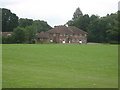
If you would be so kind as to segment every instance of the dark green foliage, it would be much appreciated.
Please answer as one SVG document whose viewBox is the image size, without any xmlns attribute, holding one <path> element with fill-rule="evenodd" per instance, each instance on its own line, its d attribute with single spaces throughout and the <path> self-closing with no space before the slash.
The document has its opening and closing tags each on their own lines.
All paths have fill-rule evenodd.
<svg viewBox="0 0 120 90">
<path fill-rule="evenodd" d="M 18 27 L 14 29 L 13 34 L 13 39 L 15 43 L 23 43 L 25 40 L 25 29 L 20 27 Z"/>
<path fill-rule="evenodd" d="M 48 22 L 37 20 L 36 19 L 33 23 L 33 26 L 36 32 L 43 32 L 41 31 L 45 32 L 53 28 L 46 23 Z"/>
<path fill-rule="evenodd" d="M 70 26 L 75 26 L 86 31 L 87 31 L 87 27 L 88 27 L 90 21 L 89 17 L 90 16 L 86 14 L 86 15 L 80 17 L 74 20 L 71 20 L 66 23 Z"/>
<path fill-rule="evenodd" d="M 7 9 L 2 8 L 2 17 L 3 15 L 2 20 L 3 18 L 2 23 L 2 29 L 3 31 L 1 32 L 12 32 L 14 33 L 10 36 L 3 36 L 2 41 L 4 43 L 30 43 L 36 38 L 35 35 L 37 32 L 41 32 L 44 31 L 44 32 L 49 30 L 50 28 L 51 30 L 51 26 L 48 25 L 47 22 L 38 20 L 29 19 L 25 18 L 20 18 L 18 21 L 18 17 L 13 13 L 9 10 Z"/>
<path fill-rule="evenodd" d="M 9 44 L 14 43 L 13 38 L 12 36 L 2 36 L 2 43 L 5 44 Z"/>
<path fill-rule="evenodd" d="M 32 39 L 33 41 L 35 39 L 35 35 L 36 33 L 33 26 L 27 26 L 25 29 L 25 38 L 27 42 L 28 40 L 28 43 L 32 43 Z"/>
<path fill-rule="evenodd" d="M 97 42 L 109 42 L 109 44 L 112 40 L 113 41 L 117 42 L 118 41 L 118 37 L 119 31 L 118 33 L 119 29 L 118 26 L 118 22 L 117 15 L 119 14 L 110 14 L 112 15 L 108 15 L 104 17 L 98 18 L 95 19 L 95 17 L 93 21 L 91 18 L 92 22 L 91 20 L 90 23 L 88 27 L 88 30 L 87 30 L 89 34 L 88 39 L 88 41 Z"/>
<path fill-rule="evenodd" d="M 29 26 L 33 24 L 33 20 L 31 19 L 24 18 L 26 19 L 22 18 L 20 18 L 19 21 L 19 25 L 20 27 L 24 27 L 25 28 L 27 26 Z"/>
<path fill-rule="evenodd" d="M 15 29 L 12 36 L 13 36 L 14 43 L 32 43 L 32 39 L 33 41 L 35 39 L 35 35 L 36 33 L 33 26 L 28 26 L 24 28 L 18 27 Z"/>
<path fill-rule="evenodd" d="M 120 29 L 119 31 L 120 27 L 119 29 L 120 25 L 120 11 L 117 12 L 117 13 L 109 15 L 108 13 L 108 15 L 104 17 L 100 17 L 95 15 L 92 15 L 90 18 L 89 15 L 84 15 L 79 17 L 79 18 L 68 21 L 67 24 L 70 26 L 75 26 L 88 32 L 88 41 L 91 42 L 96 42 L 109 43 L 113 42 L 116 43 L 114 42 L 118 43 L 118 36 L 120 36 Z"/>
<path fill-rule="evenodd" d="M 24 27 L 24 28 L 28 26 L 31 26 L 32 25 L 35 32 L 40 32 L 44 31 L 44 32 L 49 30 L 50 28 L 51 30 L 51 26 L 48 25 L 47 22 L 38 20 L 34 20 L 25 18 L 26 19 L 22 18 L 20 19 L 19 20 L 19 25 L 20 27 Z"/>
<path fill-rule="evenodd" d="M 18 25 L 18 16 L 15 16 L 17 15 L 13 13 L 9 10 L 4 8 L 2 8 L 2 31 L 5 32 L 12 32 L 14 28 L 16 28 Z"/>
</svg>

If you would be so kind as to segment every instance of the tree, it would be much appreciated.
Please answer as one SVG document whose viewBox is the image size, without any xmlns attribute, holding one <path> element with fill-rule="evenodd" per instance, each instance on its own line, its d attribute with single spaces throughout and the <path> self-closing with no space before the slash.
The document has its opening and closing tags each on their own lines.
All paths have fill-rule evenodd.
<svg viewBox="0 0 120 90">
<path fill-rule="evenodd" d="M 83 14 L 79 7 L 78 7 L 74 13 L 73 16 L 73 20 L 79 18 L 81 16 L 83 16 Z"/>
<path fill-rule="evenodd" d="M 53 28 L 46 23 L 48 22 L 37 20 L 36 19 L 33 23 L 33 26 L 36 32 L 43 32 L 41 31 L 45 32 L 49 30 L 50 29 L 51 29 Z"/>
<path fill-rule="evenodd" d="M 120 27 L 119 29 L 120 25 L 120 17 L 119 16 L 120 12 L 118 10 L 117 14 L 112 14 L 105 18 L 108 22 L 109 20 L 108 25 L 108 30 L 106 31 L 107 35 L 107 38 L 108 42 L 113 43 L 120 43 L 118 37 L 119 39 L 120 33 Z M 112 19 L 112 20 L 111 21 L 111 19 Z"/>
<path fill-rule="evenodd" d="M 9 44 L 14 43 L 13 38 L 13 36 L 2 36 L 2 43 L 5 44 Z"/>
<path fill-rule="evenodd" d="M 75 12 L 73 16 L 74 17 L 73 19 L 68 21 L 66 24 L 68 24 L 70 26 L 75 26 L 79 28 L 84 30 L 84 31 L 88 32 L 88 41 L 91 42 L 100 42 L 104 43 L 107 42 L 112 43 L 110 42 L 114 43 L 118 43 L 118 38 L 120 35 L 120 31 L 118 27 L 120 27 L 120 11 L 116 12 L 118 13 L 112 13 L 111 15 L 107 14 L 106 16 L 102 17 L 96 16 L 98 15 L 92 15 L 90 18 L 89 15 L 85 14 L 87 15 L 81 15 L 83 14 L 79 15 L 79 13 L 77 16 Z M 76 11 L 77 13 L 77 10 Z"/>
<path fill-rule="evenodd" d="M 25 35 L 26 39 L 25 37 L 26 41 L 28 41 L 28 43 L 31 43 L 32 40 L 35 39 L 36 32 L 35 31 L 33 26 L 31 25 L 32 26 L 27 26 L 25 29 Z"/>
<path fill-rule="evenodd" d="M 24 20 L 24 18 L 20 18 L 19 21 L 19 26 L 24 28 L 32 25 L 34 30 L 37 32 L 39 32 L 44 31 L 44 32 L 49 30 L 50 28 L 51 30 L 51 26 L 48 25 L 47 22 L 38 20 L 34 20 L 25 18 Z"/>
<path fill-rule="evenodd" d="M 20 27 L 24 27 L 24 28 L 33 24 L 33 20 L 31 19 L 24 18 L 26 19 L 22 18 L 20 18 L 19 21 L 19 25 Z"/>
<path fill-rule="evenodd" d="M 87 14 L 84 15 L 76 19 L 68 21 L 67 24 L 70 26 L 75 26 L 79 28 L 85 30 L 83 31 L 87 31 L 87 28 L 89 24 L 90 20 L 89 15 Z"/>
<path fill-rule="evenodd" d="M 18 27 L 14 29 L 13 34 L 13 39 L 15 43 L 23 43 L 24 42 L 26 38 L 25 37 L 25 29 L 20 27 Z"/>
<path fill-rule="evenodd" d="M 5 32 L 12 32 L 14 28 L 16 28 L 18 25 L 18 16 L 15 16 L 17 15 L 13 13 L 9 10 L 4 8 L 2 8 L 2 31 Z"/>
</svg>

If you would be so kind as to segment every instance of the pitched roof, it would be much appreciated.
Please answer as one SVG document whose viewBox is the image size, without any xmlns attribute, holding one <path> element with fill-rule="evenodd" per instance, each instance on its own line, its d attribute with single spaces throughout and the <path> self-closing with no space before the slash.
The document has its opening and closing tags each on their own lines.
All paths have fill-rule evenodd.
<svg viewBox="0 0 120 90">
<path fill-rule="evenodd" d="M 48 31 L 46 32 L 50 33 L 54 33 L 67 34 L 80 34 L 78 33 L 82 34 L 86 34 L 88 33 L 76 27 L 72 26 L 67 26 L 69 27 L 65 26 L 56 26 L 55 28 Z"/>
<path fill-rule="evenodd" d="M 12 34 L 14 32 L 1 32 L 2 36 L 7 36 Z"/>
<path fill-rule="evenodd" d="M 68 29 L 72 31 L 73 33 L 78 34 L 78 33 L 83 34 L 87 34 L 87 32 L 83 31 L 83 30 L 73 26 L 68 26 Z"/>
<path fill-rule="evenodd" d="M 65 34 L 63 33 L 69 34 L 73 33 L 65 26 L 56 26 L 55 28 L 48 31 L 46 32 L 51 33 L 58 33 Z"/>
</svg>

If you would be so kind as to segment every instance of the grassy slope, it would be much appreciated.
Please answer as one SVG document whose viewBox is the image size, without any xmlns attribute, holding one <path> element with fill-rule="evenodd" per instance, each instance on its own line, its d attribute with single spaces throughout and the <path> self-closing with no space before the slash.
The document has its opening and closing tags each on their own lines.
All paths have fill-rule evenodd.
<svg viewBox="0 0 120 90">
<path fill-rule="evenodd" d="M 37 44 L 33 45 L 29 45 L 3 45 L 3 87 L 6 88 L 10 88 L 15 87 L 17 88 L 22 87 L 27 88 L 25 87 L 32 88 L 50 88 L 61 88 L 59 87 L 68 88 L 105 88 L 109 87 L 110 88 L 114 88 L 118 86 L 117 78 L 118 72 L 117 73 L 118 62 L 117 64 L 118 54 L 117 49 L 118 49 L 117 45 L 41 45 Z"/>
</svg>

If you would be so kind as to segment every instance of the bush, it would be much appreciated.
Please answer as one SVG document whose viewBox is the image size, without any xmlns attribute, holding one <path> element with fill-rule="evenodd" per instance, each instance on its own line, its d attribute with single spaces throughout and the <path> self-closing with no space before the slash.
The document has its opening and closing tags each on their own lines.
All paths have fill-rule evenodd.
<svg viewBox="0 0 120 90">
<path fill-rule="evenodd" d="M 13 42 L 13 37 L 11 36 L 2 36 L 2 43 L 5 44 L 12 44 Z"/>
<path fill-rule="evenodd" d="M 109 41 L 110 44 L 120 44 L 120 42 L 118 41 Z"/>
</svg>

